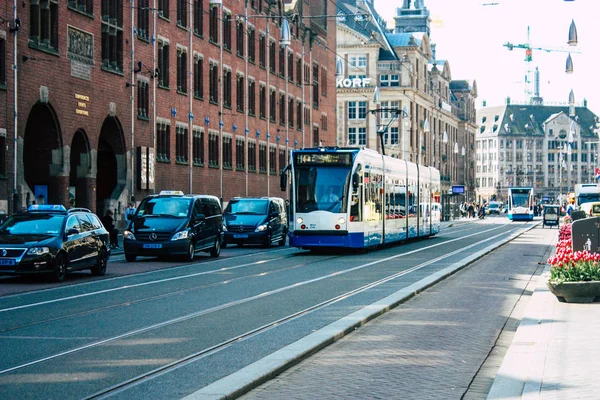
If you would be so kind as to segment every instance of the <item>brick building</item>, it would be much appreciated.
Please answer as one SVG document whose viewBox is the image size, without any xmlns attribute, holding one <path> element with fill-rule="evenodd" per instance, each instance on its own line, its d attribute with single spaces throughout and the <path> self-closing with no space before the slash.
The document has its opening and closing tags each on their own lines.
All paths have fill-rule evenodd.
<svg viewBox="0 0 600 400">
<path fill-rule="evenodd" d="M 217 195 L 225 201 L 236 195 L 280 195 L 278 173 L 285 167 L 289 150 L 335 141 L 335 91 L 334 80 L 335 58 L 335 20 L 324 16 L 335 13 L 332 1 L 249 0 L 245 2 L 212 0 L 97 0 L 41 1 L 37 2 L 13 2 L 0 10 L 0 104 L 0 139 L 7 149 L 0 166 L 0 207 L 9 213 L 36 201 L 63 205 L 75 204 L 103 214 L 109 208 L 121 214 L 128 200 L 167 189 Z M 290 44 L 284 42 L 286 24 L 290 29 Z M 16 70 L 12 70 L 16 53 Z"/>
</svg>

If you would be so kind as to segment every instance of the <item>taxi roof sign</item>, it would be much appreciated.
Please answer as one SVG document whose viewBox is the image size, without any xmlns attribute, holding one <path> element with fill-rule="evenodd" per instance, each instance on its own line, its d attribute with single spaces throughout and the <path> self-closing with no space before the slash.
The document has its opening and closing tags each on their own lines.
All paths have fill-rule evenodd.
<svg viewBox="0 0 600 400">
<path fill-rule="evenodd" d="M 28 211 L 56 211 L 67 212 L 66 208 L 62 205 L 43 205 L 33 204 L 28 207 Z"/>
<path fill-rule="evenodd" d="M 183 191 L 177 190 L 164 190 L 160 192 L 159 195 L 179 195 L 183 196 L 184 195 Z"/>
</svg>

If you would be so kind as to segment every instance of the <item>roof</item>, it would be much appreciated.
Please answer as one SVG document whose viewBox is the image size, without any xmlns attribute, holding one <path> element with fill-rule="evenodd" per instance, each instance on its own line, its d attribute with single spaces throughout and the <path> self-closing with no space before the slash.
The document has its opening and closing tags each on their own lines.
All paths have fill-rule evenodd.
<svg viewBox="0 0 600 400">
<path fill-rule="evenodd" d="M 580 128 L 580 136 L 583 138 L 596 138 L 597 136 L 594 131 L 597 116 L 586 107 L 575 107 L 576 118 L 569 117 L 569 106 L 527 105 L 516 104 L 493 107 L 486 107 L 478 110 L 477 115 L 477 122 L 483 129 L 483 133 L 492 134 L 502 136 L 517 136 L 521 135 L 532 136 L 544 136 L 544 124 L 562 114 L 576 122 Z"/>
</svg>

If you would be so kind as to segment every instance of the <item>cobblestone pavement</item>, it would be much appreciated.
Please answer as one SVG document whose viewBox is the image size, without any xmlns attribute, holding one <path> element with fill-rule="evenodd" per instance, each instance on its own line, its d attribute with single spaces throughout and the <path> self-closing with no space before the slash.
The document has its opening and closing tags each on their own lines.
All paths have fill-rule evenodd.
<svg viewBox="0 0 600 400">
<path fill-rule="evenodd" d="M 504 327 L 515 327 L 520 315 L 515 315 L 515 310 L 523 309 L 522 303 L 527 301 L 548 257 L 552 252 L 557 230 L 545 230 L 538 226 L 412 299 L 373 321 L 243 396 L 242 400 L 279 399 L 437 399 L 485 398 L 494 380 L 499 362 L 486 363 L 486 359 L 504 356 L 493 350 Z M 506 348 L 506 339 L 501 347 Z"/>
</svg>

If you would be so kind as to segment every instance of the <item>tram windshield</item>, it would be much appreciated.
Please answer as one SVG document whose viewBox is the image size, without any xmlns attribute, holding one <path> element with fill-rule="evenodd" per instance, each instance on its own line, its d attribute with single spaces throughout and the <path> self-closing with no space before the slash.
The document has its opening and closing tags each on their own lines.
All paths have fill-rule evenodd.
<svg viewBox="0 0 600 400">
<path fill-rule="evenodd" d="M 296 211 L 302 213 L 320 210 L 336 213 L 345 212 L 347 203 L 347 196 L 351 170 L 349 166 L 337 167 L 339 166 L 321 166 L 315 167 L 307 166 L 295 167 L 295 179 Z"/>
</svg>

